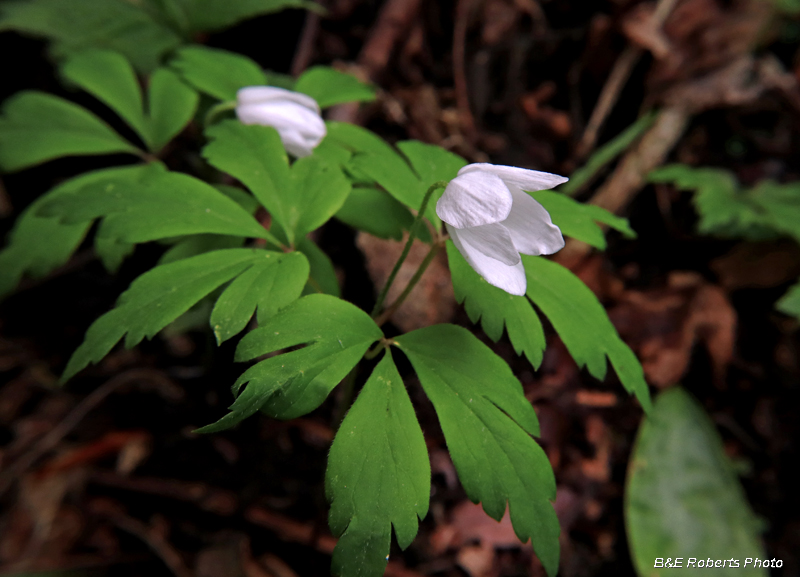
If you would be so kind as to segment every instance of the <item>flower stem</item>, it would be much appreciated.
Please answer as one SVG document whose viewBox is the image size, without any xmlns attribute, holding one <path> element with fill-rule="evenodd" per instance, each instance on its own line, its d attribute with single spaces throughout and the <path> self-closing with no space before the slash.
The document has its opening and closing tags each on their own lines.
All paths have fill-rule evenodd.
<svg viewBox="0 0 800 577">
<path fill-rule="evenodd" d="M 221 114 L 227 111 L 235 109 L 237 105 L 237 101 L 229 101 L 221 102 L 211 107 L 206 114 L 204 120 L 204 126 L 209 126 Z"/>
<path fill-rule="evenodd" d="M 447 181 L 438 181 L 429 187 L 423 199 L 422 203 L 409 232 L 409 236 L 402 252 L 397 262 L 391 272 L 386 283 L 377 299 L 371 315 L 373 319 L 378 316 L 382 308 L 387 295 L 399 271 L 402 264 L 410 252 L 413 241 L 417 235 L 417 230 L 421 223 L 430 198 L 435 190 L 446 187 L 448 183 Z M 427 267 L 427 263 L 423 266 Z M 415 284 L 417 282 L 412 279 Z"/>
<path fill-rule="evenodd" d="M 442 245 L 440 242 L 434 242 L 429 251 L 421 263 L 418 269 L 408 283 L 404 290 L 398 297 L 376 320 L 377 326 L 382 326 L 394 313 L 411 292 L 418 282 L 431 262 L 438 252 Z"/>
</svg>

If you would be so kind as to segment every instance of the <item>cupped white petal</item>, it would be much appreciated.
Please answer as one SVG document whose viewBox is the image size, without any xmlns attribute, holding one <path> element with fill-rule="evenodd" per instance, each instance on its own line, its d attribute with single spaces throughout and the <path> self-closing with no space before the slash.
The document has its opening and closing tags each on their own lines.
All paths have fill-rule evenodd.
<svg viewBox="0 0 800 577">
<path fill-rule="evenodd" d="M 320 134 L 324 135 L 326 130 L 324 122 L 318 114 L 306 108 L 290 102 L 275 102 L 271 103 L 251 104 L 238 106 L 236 110 L 237 116 L 243 124 L 256 124 L 275 127 L 277 129 L 284 127 L 290 127 L 313 134 Z"/>
<path fill-rule="evenodd" d="M 238 105 L 257 104 L 271 102 L 293 102 L 319 114 L 320 108 L 317 102 L 311 97 L 307 95 L 278 87 L 266 86 L 253 86 L 240 89 L 237 93 L 237 101 Z"/>
<path fill-rule="evenodd" d="M 436 206 L 436 213 L 443 221 L 455 227 L 460 229 L 500 222 L 508 216 L 513 200 L 508 188 L 499 177 L 485 172 L 475 172 L 458 176 L 449 182 Z"/>
<path fill-rule="evenodd" d="M 520 262 L 519 252 L 514 246 L 513 240 L 508 230 L 500 222 L 457 230 L 461 241 L 468 244 L 488 257 L 492 258 L 510 266 Z"/>
<path fill-rule="evenodd" d="M 533 255 L 553 254 L 564 247 L 565 242 L 559 228 L 553 223 L 549 214 L 543 206 L 526 193 L 512 188 L 513 206 L 508 218 L 503 221 L 502 225 L 508 230 L 516 250 L 522 254 Z"/>
<path fill-rule="evenodd" d="M 300 132 L 292 128 L 282 128 L 277 130 L 287 152 L 296 158 L 300 158 L 308 156 L 312 154 L 315 147 L 319 142 L 319 140 L 311 139 L 304 135 Z"/>
<path fill-rule="evenodd" d="M 533 192 L 552 188 L 569 180 L 568 178 L 555 174 L 509 166 L 497 165 L 486 163 L 474 163 L 463 167 L 458 173 L 459 177 L 463 174 L 469 174 L 477 172 L 485 172 L 496 175 L 500 178 L 511 188 L 515 186 L 522 190 Z"/>
<path fill-rule="evenodd" d="M 457 229 L 445 223 L 451 239 L 472 268 L 490 284 L 511 294 L 520 296 L 525 294 L 527 285 L 524 267 L 521 261 L 513 265 L 507 265 L 486 255 L 470 243 L 468 238 L 464 238 L 464 230 Z"/>
</svg>

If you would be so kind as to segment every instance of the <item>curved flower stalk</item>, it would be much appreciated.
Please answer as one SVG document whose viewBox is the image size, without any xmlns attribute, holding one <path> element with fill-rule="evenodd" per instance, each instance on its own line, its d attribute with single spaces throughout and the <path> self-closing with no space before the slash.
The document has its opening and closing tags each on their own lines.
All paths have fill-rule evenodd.
<svg viewBox="0 0 800 577">
<path fill-rule="evenodd" d="M 259 86 L 241 88 L 237 93 L 236 115 L 242 123 L 270 126 L 277 130 L 287 152 L 298 158 L 310 155 L 326 134 L 326 126 L 320 114 L 320 107 L 314 99 L 307 95 L 276 87 Z"/>
<path fill-rule="evenodd" d="M 569 179 L 558 175 L 514 167 L 478 163 L 464 166 L 448 185 L 436 206 L 436 213 L 445 223 L 448 232 L 455 245 L 471 266 L 489 283 L 514 295 L 524 295 L 528 286 L 520 254 L 533 255 L 551 254 L 563 248 L 565 243 L 559 228 L 552 223 L 550 216 L 543 206 L 524 192 L 549 189 Z"/>
</svg>

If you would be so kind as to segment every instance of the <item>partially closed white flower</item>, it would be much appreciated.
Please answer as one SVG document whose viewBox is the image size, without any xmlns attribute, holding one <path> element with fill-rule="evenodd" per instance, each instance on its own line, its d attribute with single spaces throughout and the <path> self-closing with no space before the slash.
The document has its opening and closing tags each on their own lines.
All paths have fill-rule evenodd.
<svg viewBox="0 0 800 577">
<path fill-rule="evenodd" d="M 551 254 L 563 248 L 565 243 L 560 230 L 552 221 L 544 207 L 523 191 L 535 191 L 549 189 L 568 180 L 559 175 L 513 167 L 480 163 L 464 166 L 447 186 L 436 207 L 436 214 L 444 221 L 449 234 L 455 245 L 471 266 L 489 283 L 514 295 L 524 295 L 528 286 L 520 254 L 534 255 Z"/>
<path fill-rule="evenodd" d="M 287 151 L 295 157 L 304 157 L 310 155 L 326 134 L 326 126 L 320 114 L 320 107 L 314 99 L 307 95 L 276 87 L 254 86 L 240 89 L 237 93 L 236 115 L 243 124 L 254 124 L 275 127 Z"/>
</svg>

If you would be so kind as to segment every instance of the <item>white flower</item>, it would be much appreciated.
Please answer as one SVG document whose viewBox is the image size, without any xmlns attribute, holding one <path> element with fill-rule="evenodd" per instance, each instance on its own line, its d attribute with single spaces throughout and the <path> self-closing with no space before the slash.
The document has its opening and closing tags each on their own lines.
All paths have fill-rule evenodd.
<svg viewBox="0 0 800 577">
<path fill-rule="evenodd" d="M 307 95 L 276 87 L 254 86 L 240 89 L 237 93 L 236 113 L 239 120 L 246 125 L 255 124 L 275 127 L 287 151 L 297 158 L 308 156 L 326 135 L 326 126 L 320 114 L 320 107 L 314 99 Z"/>
<path fill-rule="evenodd" d="M 551 254 L 563 248 L 565 243 L 560 230 L 552 221 L 544 207 L 523 191 L 537 191 L 551 188 L 569 180 L 559 175 L 513 167 L 480 163 L 464 166 L 447 186 L 436 206 L 436 214 L 444 221 L 451 239 L 470 265 L 490 284 L 500 288 L 513 295 L 525 295 L 527 283 L 520 253 L 530 255 Z"/>
</svg>

